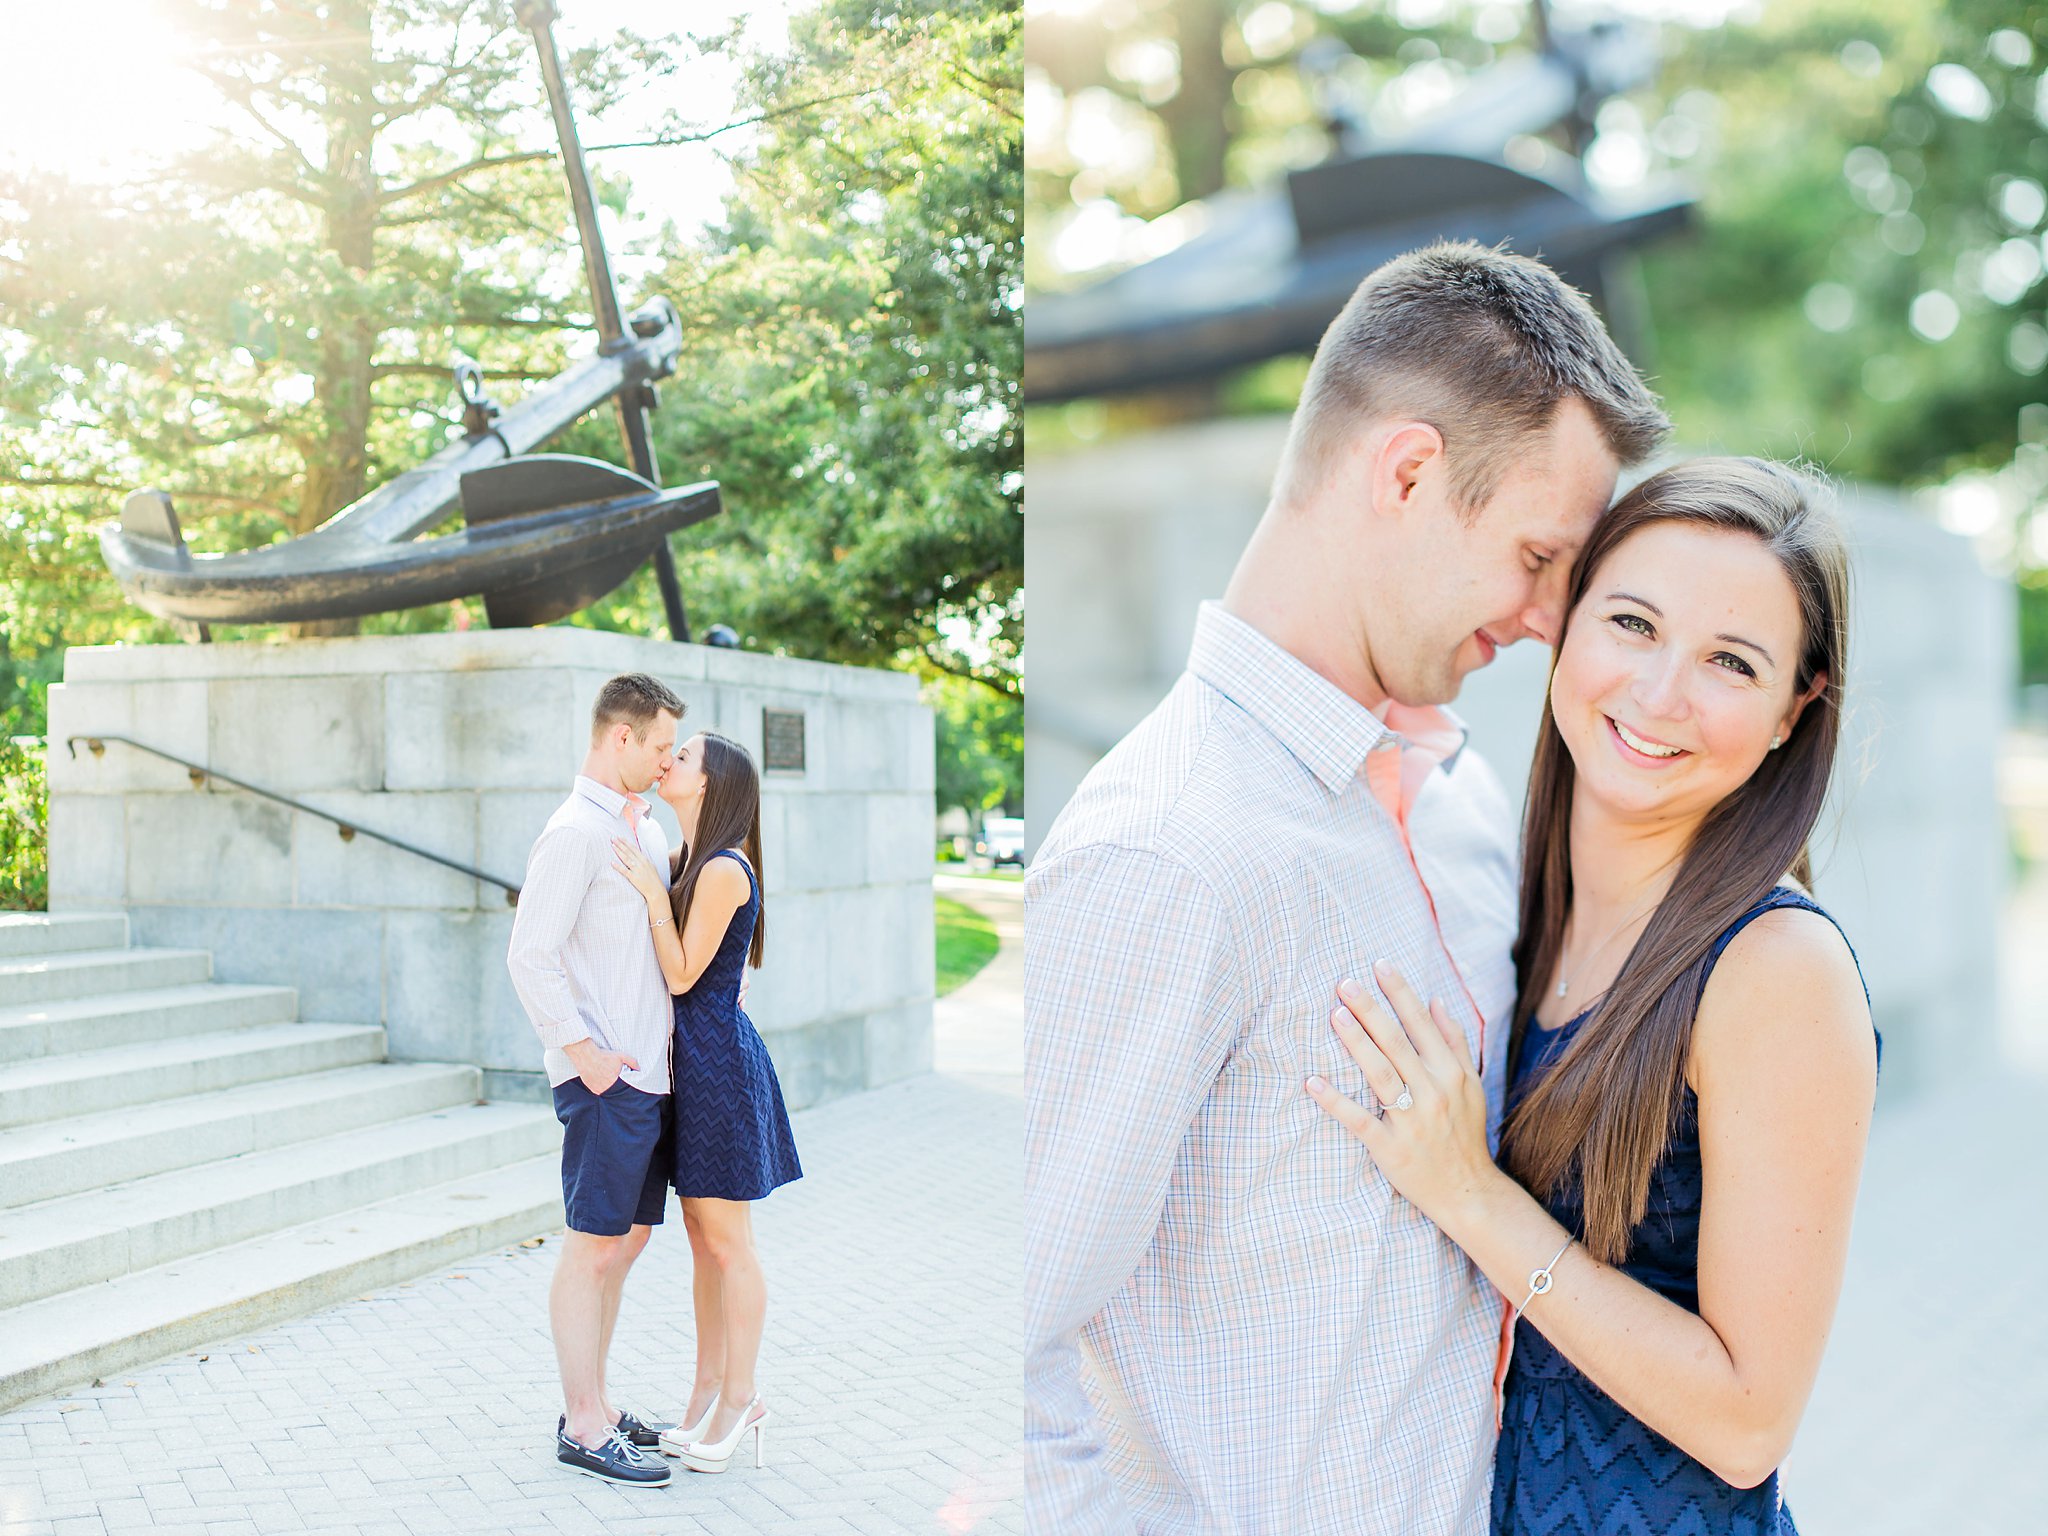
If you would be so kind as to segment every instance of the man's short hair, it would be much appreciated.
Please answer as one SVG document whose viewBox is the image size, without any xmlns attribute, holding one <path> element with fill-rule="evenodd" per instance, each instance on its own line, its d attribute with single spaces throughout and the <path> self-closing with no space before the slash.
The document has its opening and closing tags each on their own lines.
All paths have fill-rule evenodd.
<svg viewBox="0 0 2048 1536">
<path fill-rule="evenodd" d="M 600 690 L 593 712 L 592 735 L 593 742 L 612 725 L 621 722 L 630 724 L 636 740 L 644 738 L 647 729 L 661 712 L 667 712 L 680 720 L 686 711 L 682 700 L 664 684 L 646 674 L 630 673 L 616 676 L 607 681 Z"/>
<path fill-rule="evenodd" d="M 1659 404 L 1584 296 L 1536 260 L 1469 242 L 1442 242 L 1396 257 L 1366 277 L 1320 341 L 1292 423 L 1275 488 L 1276 499 L 1294 504 L 1318 483 L 1341 445 L 1368 422 L 1405 419 L 1429 422 L 1443 435 L 1453 503 L 1469 518 L 1490 499 L 1518 447 L 1549 424 L 1565 398 L 1582 399 L 1622 467 L 1641 463 L 1671 428 Z"/>
</svg>

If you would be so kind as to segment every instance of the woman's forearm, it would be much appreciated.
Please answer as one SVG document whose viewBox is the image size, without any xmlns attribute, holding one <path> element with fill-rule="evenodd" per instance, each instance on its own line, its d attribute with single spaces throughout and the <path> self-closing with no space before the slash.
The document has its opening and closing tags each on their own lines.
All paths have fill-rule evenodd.
<svg viewBox="0 0 2048 1536">
<path fill-rule="evenodd" d="M 1529 1302 L 1528 1319 L 1553 1345 L 1620 1406 L 1737 1487 L 1755 1486 L 1782 1462 L 1802 1405 L 1762 1400 L 1754 1384 L 1746 1383 L 1725 1342 L 1708 1322 L 1573 1244 L 1553 1267 L 1553 1288 Z M 1498 1170 L 1438 1223 L 1513 1304 L 1528 1296 L 1531 1273 L 1557 1253 L 1569 1234 L 1528 1192 Z"/>
<path fill-rule="evenodd" d="M 672 995 L 679 995 L 689 990 L 696 978 L 690 970 L 669 902 L 665 895 L 658 901 L 652 897 L 647 898 L 651 935 L 664 979 Z"/>
</svg>

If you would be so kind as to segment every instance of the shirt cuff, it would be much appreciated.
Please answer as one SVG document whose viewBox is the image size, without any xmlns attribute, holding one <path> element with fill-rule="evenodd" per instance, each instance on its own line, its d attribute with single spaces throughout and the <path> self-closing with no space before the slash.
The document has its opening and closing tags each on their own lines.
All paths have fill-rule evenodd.
<svg viewBox="0 0 2048 1536">
<path fill-rule="evenodd" d="M 542 1044 L 545 1049 L 560 1050 L 581 1040 L 592 1038 L 590 1031 L 580 1020 L 573 1019 L 565 1023 L 536 1026 Z"/>
</svg>

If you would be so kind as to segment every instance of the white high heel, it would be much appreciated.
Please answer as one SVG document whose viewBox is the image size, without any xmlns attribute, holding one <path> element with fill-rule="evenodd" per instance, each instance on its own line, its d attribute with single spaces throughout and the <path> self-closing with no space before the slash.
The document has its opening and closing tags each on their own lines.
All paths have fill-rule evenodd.
<svg viewBox="0 0 2048 1536">
<path fill-rule="evenodd" d="M 662 1432 L 658 1438 L 658 1448 L 661 1454 L 672 1458 L 680 1456 L 684 1448 L 705 1433 L 715 1417 L 721 1399 L 715 1393 L 712 1401 L 696 1423 L 688 1425 L 680 1424 Z"/>
<path fill-rule="evenodd" d="M 727 1468 L 742 1438 L 750 1431 L 755 1435 L 756 1468 L 763 1466 L 763 1427 L 768 1412 L 757 1397 L 751 1398 L 733 1428 L 724 1439 L 716 1442 L 691 1442 L 678 1453 L 685 1465 L 694 1471 L 710 1473 L 722 1472 Z"/>
</svg>

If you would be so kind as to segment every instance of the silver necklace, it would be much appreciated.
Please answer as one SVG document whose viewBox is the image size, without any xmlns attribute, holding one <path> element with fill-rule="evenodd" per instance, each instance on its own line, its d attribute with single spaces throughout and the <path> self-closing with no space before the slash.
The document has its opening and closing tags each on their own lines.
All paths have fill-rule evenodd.
<svg viewBox="0 0 2048 1536">
<path fill-rule="evenodd" d="M 1565 998 L 1568 994 L 1571 977 L 1581 973 L 1622 932 L 1638 917 L 1655 904 L 1655 893 L 1651 897 L 1640 903 L 1613 929 L 1603 938 L 1598 946 L 1580 961 L 1571 974 L 1560 977 L 1555 995 L 1559 999 Z"/>
</svg>

